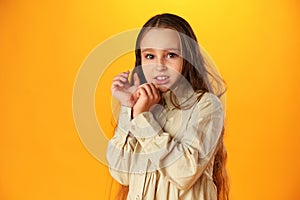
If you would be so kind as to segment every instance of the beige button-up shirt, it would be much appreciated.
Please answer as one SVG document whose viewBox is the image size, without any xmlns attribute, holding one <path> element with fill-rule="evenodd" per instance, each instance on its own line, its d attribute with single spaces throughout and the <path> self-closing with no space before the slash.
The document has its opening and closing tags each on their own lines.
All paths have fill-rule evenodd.
<svg viewBox="0 0 300 200">
<path fill-rule="evenodd" d="M 218 97 L 211 93 L 204 93 L 199 102 L 194 98 L 190 98 L 191 94 L 186 91 L 175 95 L 180 105 L 192 105 L 185 109 L 176 109 L 171 102 L 170 97 L 170 91 L 163 94 L 162 98 L 165 104 L 157 106 L 150 112 L 145 112 L 140 114 L 131 120 L 131 108 L 122 106 L 120 112 L 118 123 L 114 136 L 109 142 L 107 150 L 107 158 L 111 175 L 116 180 L 123 185 L 129 186 L 129 191 L 127 199 L 164 200 L 174 200 L 178 199 L 195 200 L 217 200 L 217 190 L 212 178 L 213 172 L 214 157 L 217 149 L 224 121 L 222 104 Z M 198 94 L 193 93 L 196 98 Z"/>
</svg>

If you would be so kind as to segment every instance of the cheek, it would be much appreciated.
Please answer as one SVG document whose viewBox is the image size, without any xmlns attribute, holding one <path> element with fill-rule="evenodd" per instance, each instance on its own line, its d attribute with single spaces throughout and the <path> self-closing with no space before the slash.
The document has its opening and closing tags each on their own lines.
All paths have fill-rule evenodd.
<svg viewBox="0 0 300 200">
<path fill-rule="evenodd" d="M 171 69 L 172 67 L 172 70 L 177 71 L 175 72 L 181 73 L 182 69 L 183 63 L 182 59 L 177 59 L 179 60 L 173 61 L 174 62 L 170 63 L 170 65 L 169 65 Z"/>
<path fill-rule="evenodd" d="M 152 80 L 152 71 L 151 67 L 143 65 L 142 66 L 143 72 L 145 77 L 147 81 L 147 82 L 151 82 Z"/>
<path fill-rule="evenodd" d="M 141 61 L 143 72 L 147 82 L 152 82 L 153 80 L 152 81 L 153 77 L 153 71 L 155 68 L 155 62 L 152 60 L 142 59 Z"/>
</svg>

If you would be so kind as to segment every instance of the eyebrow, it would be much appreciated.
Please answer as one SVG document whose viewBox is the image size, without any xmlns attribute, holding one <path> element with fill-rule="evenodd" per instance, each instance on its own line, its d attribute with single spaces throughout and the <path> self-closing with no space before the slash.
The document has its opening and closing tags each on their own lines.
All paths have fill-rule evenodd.
<svg viewBox="0 0 300 200">
<path fill-rule="evenodd" d="M 162 49 L 158 49 L 161 50 L 175 50 L 179 52 L 180 52 L 180 49 L 176 48 L 166 48 Z M 146 48 L 142 49 L 141 47 L 141 52 L 149 51 L 153 50 L 152 51 L 156 49 L 152 48 Z"/>
</svg>

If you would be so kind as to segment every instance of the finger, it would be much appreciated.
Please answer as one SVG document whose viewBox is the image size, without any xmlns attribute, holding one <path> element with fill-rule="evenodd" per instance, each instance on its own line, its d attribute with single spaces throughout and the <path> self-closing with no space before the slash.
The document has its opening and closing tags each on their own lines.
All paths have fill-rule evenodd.
<svg viewBox="0 0 300 200">
<path fill-rule="evenodd" d="M 128 76 L 129 70 L 128 72 L 124 72 L 118 75 L 113 78 L 113 81 L 119 81 L 121 82 L 120 85 L 121 86 L 129 85 Z"/>
<path fill-rule="evenodd" d="M 124 83 L 127 83 L 128 81 L 128 79 L 121 76 L 117 76 L 113 78 L 113 81 L 120 81 Z"/>
<path fill-rule="evenodd" d="M 151 89 L 153 94 L 157 93 L 157 89 L 153 83 L 150 83 L 149 86 Z"/>
<path fill-rule="evenodd" d="M 138 89 L 136 93 L 137 93 L 137 97 L 139 98 L 142 97 L 146 97 L 146 99 L 148 95 L 147 94 L 146 90 L 142 87 Z"/>
<path fill-rule="evenodd" d="M 159 97 L 159 91 L 157 87 L 152 83 L 150 84 L 149 85 L 152 91 L 152 95 L 153 94 L 156 99 L 158 95 Z"/>
<path fill-rule="evenodd" d="M 129 69 L 128 71 L 120 73 L 121 76 L 127 78 L 129 77 Z"/>
<path fill-rule="evenodd" d="M 153 84 L 158 91 L 159 91 L 159 85 L 153 83 Z"/>
<path fill-rule="evenodd" d="M 140 80 L 137 73 L 134 73 L 133 76 L 134 82 L 134 86 L 139 86 L 140 84 Z"/>
<path fill-rule="evenodd" d="M 123 87 L 124 86 L 124 82 L 123 84 L 120 80 L 116 80 L 112 82 L 112 85 L 115 86 Z"/>
<path fill-rule="evenodd" d="M 148 97 L 151 99 L 153 99 L 153 93 L 150 85 L 152 84 L 145 84 L 141 87 L 144 88 L 146 92 Z"/>
<path fill-rule="evenodd" d="M 112 79 L 117 80 L 115 79 L 120 79 L 125 80 L 126 79 L 127 81 L 129 74 L 129 69 L 127 72 L 123 72 L 113 77 L 115 78 Z"/>
<path fill-rule="evenodd" d="M 135 94 L 137 98 L 139 98 L 141 94 L 140 91 L 140 89 L 138 89 Z"/>
<path fill-rule="evenodd" d="M 159 102 L 160 98 L 161 98 L 158 88 L 152 83 L 151 82 L 150 87 L 151 87 L 154 99 L 155 102 Z"/>
</svg>

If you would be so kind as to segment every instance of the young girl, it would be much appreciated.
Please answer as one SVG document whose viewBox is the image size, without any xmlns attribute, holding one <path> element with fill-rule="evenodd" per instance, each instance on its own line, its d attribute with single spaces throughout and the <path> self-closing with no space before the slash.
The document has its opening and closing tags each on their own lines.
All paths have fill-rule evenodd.
<svg viewBox="0 0 300 200">
<path fill-rule="evenodd" d="M 171 14 L 162 14 L 153 17 L 144 25 L 139 34 L 136 43 L 136 64 L 129 82 L 129 72 L 120 73 L 113 80 L 111 88 L 113 96 L 119 100 L 121 104 L 119 119 L 114 136 L 109 142 L 107 153 L 109 168 L 112 177 L 122 185 L 122 189 L 118 197 L 122 199 L 141 199 L 174 200 L 178 199 L 209 200 L 228 200 L 228 183 L 225 165 L 227 153 L 223 144 L 224 126 L 224 113 L 220 99 L 221 95 L 225 92 L 221 79 L 210 71 L 202 55 L 195 35 L 188 22 L 178 16 Z"/>
</svg>

